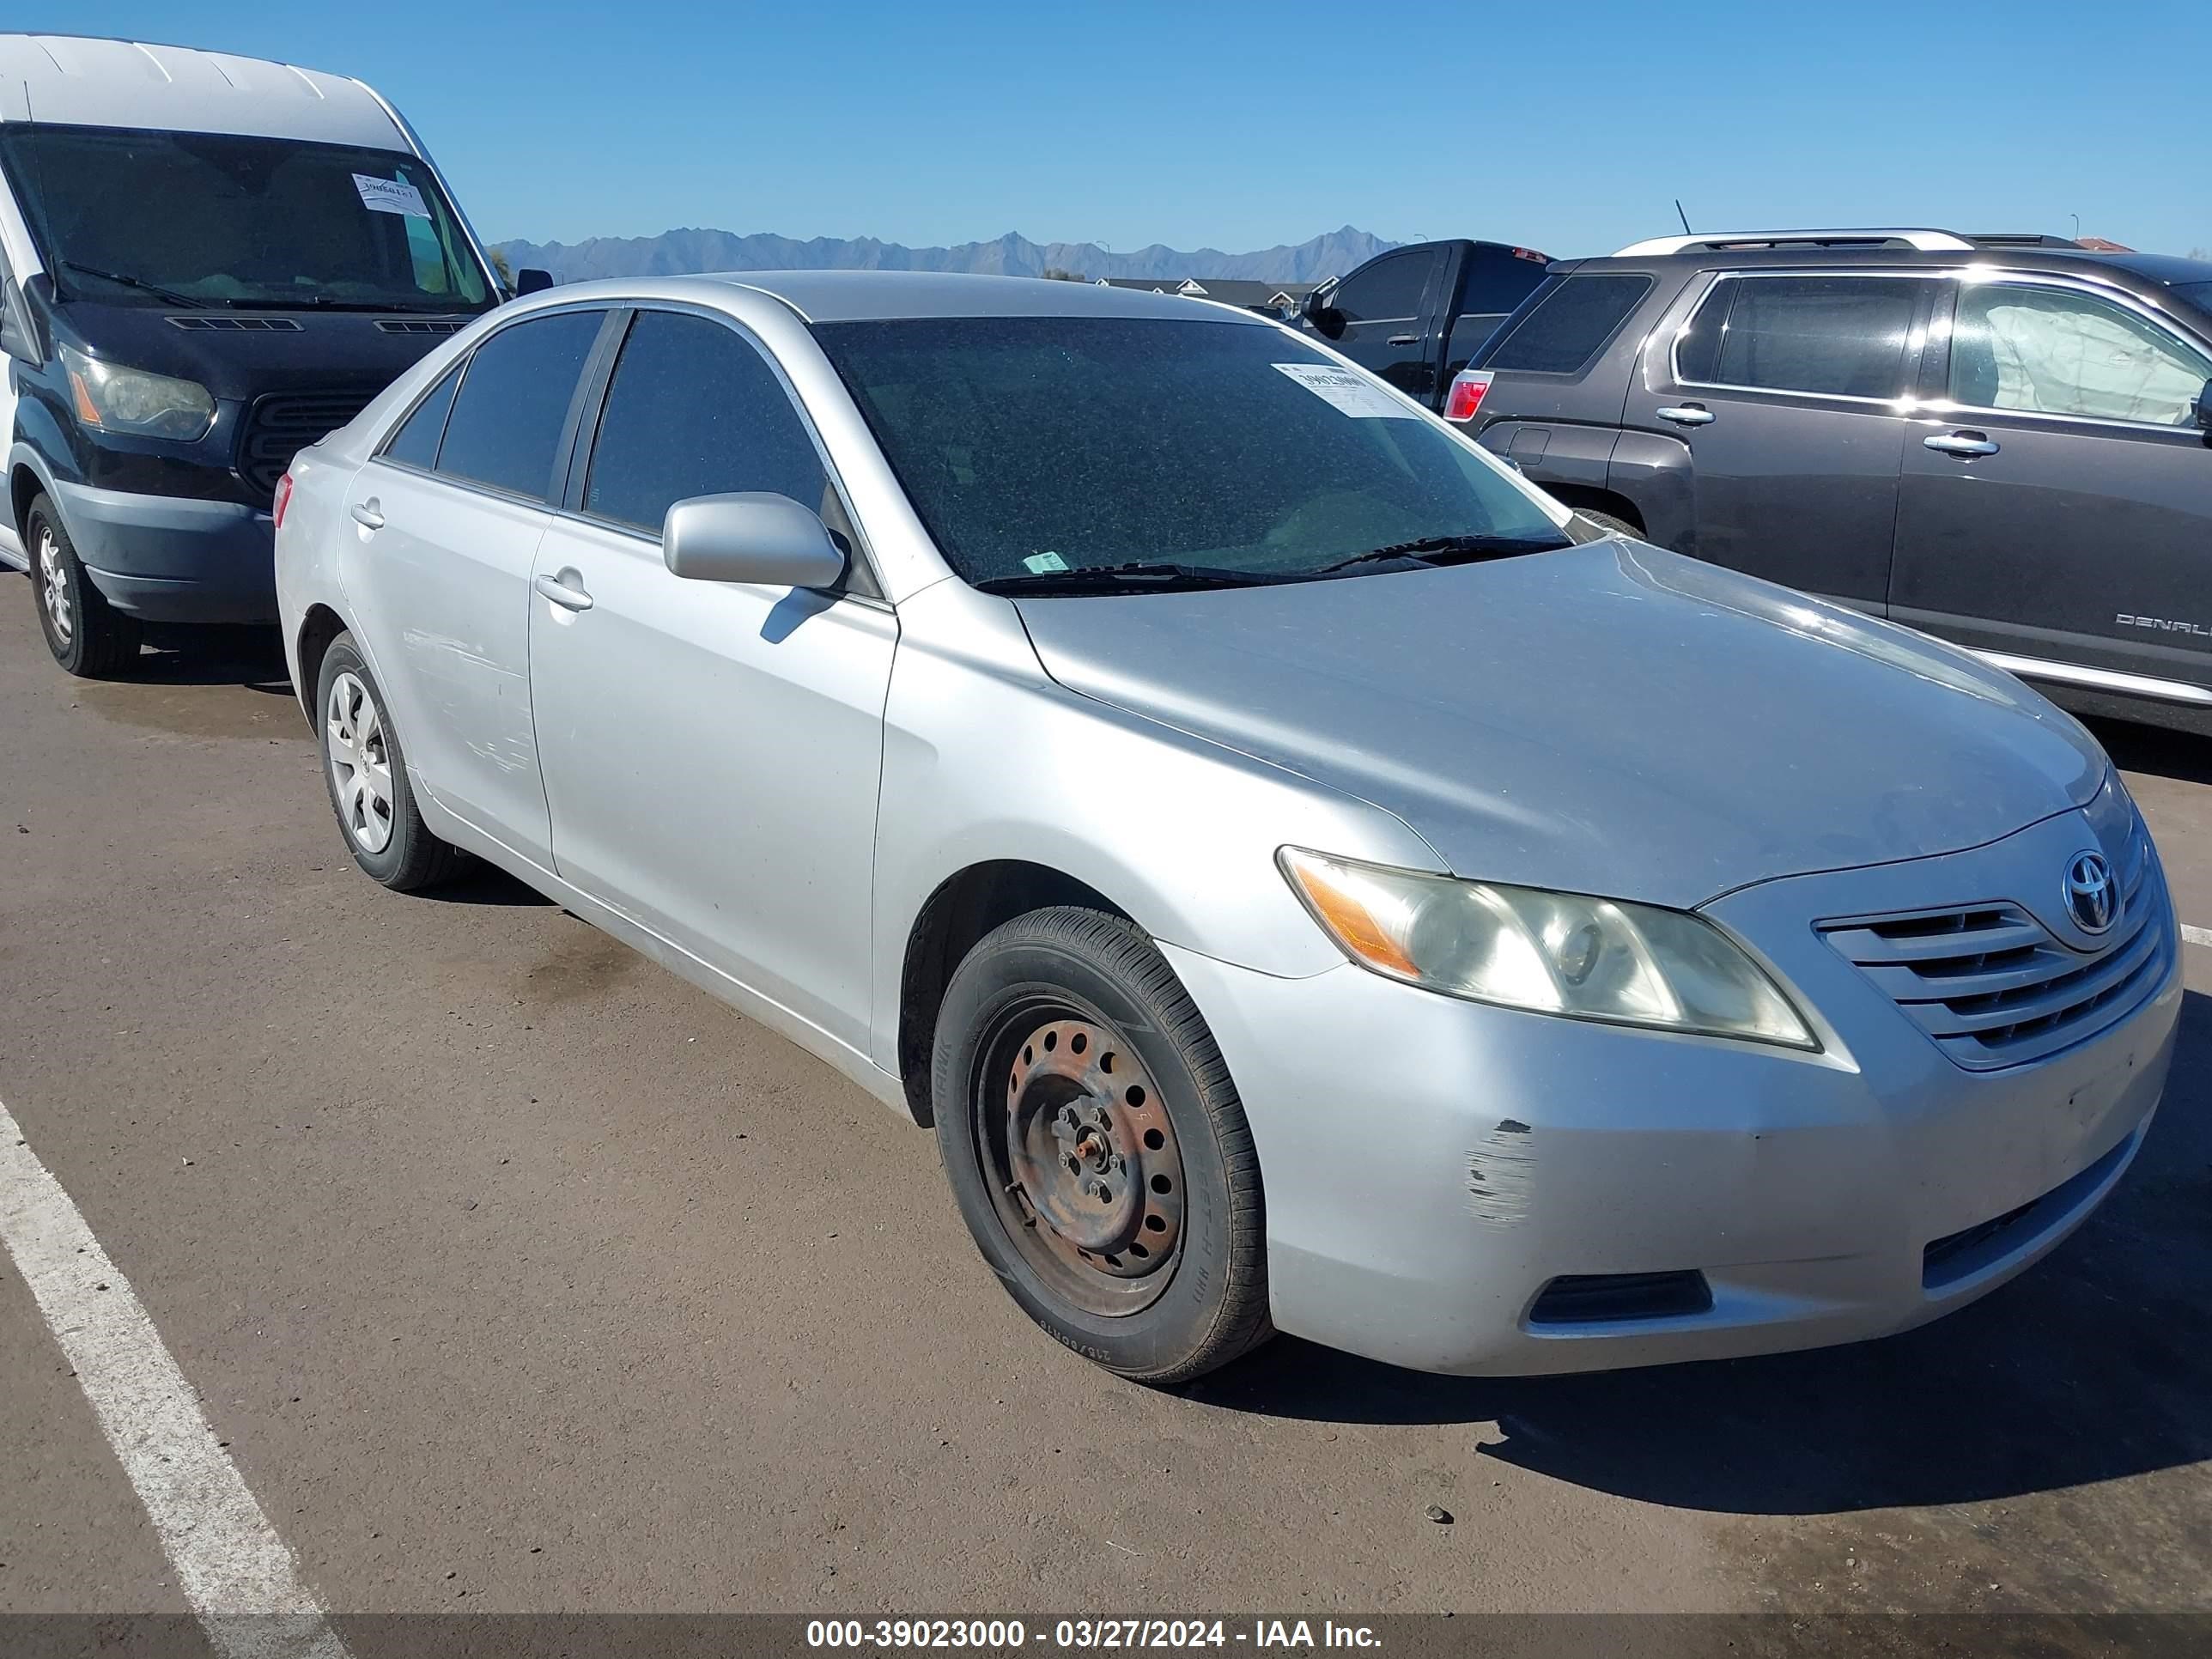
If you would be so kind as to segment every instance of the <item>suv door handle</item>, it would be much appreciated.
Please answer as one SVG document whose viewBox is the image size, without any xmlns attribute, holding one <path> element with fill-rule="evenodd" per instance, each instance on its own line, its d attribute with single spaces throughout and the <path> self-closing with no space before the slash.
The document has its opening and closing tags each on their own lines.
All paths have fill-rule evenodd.
<svg viewBox="0 0 2212 1659">
<path fill-rule="evenodd" d="M 1386 343 L 1391 346 L 1401 346 L 1412 345 L 1419 343 L 1421 337 L 1417 334 L 1408 333 L 1391 336 L 1388 337 Z"/>
<path fill-rule="evenodd" d="M 580 580 L 574 571 L 564 569 L 560 575 L 539 574 L 533 579 L 533 588 L 539 595 L 556 605 L 574 611 L 584 611 L 592 607 L 593 600 L 587 592 L 570 583 Z"/>
<path fill-rule="evenodd" d="M 1711 423 L 1717 418 L 1713 413 L 1701 405 L 1692 404 L 1680 406 L 1658 407 L 1654 412 L 1659 418 L 1683 426 L 1701 426 Z"/>
<path fill-rule="evenodd" d="M 349 513 L 355 520 L 367 529 L 374 530 L 382 527 L 386 521 L 377 498 L 373 496 L 351 506 Z"/>
<path fill-rule="evenodd" d="M 1979 431 L 1962 430 L 1955 433 L 1933 434 L 1923 439 L 1923 446 L 1929 450 L 1963 458 L 1990 455 L 1999 452 L 2000 446 Z"/>
</svg>

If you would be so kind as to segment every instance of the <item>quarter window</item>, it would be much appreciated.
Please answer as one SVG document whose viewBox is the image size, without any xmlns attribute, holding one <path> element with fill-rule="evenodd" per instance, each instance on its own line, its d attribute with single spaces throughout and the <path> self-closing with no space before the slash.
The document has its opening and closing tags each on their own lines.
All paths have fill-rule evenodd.
<svg viewBox="0 0 2212 1659">
<path fill-rule="evenodd" d="M 1897 398 L 1903 391 L 1905 353 L 1922 283 L 1907 280 L 1840 276 L 1757 276 L 1722 280 L 1705 300 L 1676 348 L 1680 379 L 1693 383 L 1875 399 Z"/>
<path fill-rule="evenodd" d="M 563 312 L 514 324 L 492 335 L 476 349 L 468 362 L 447 421 L 436 471 L 544 501 L 551 497 L 552 473 L 577 381 L 604 319 L 603 312 Z"/>
<path fill-rule="evenodd" d="M 1568 276 L 1544 296 L 1489 356 L 1485 365 L 1494 369 L 1565 374 L 1578 373 L 1595 357 L 1652 287 L 1651 276 L 1628 273 L 1589 273 Z"/>
<path fill-rule="evenodd" d="M 2027 284 L 1979 283 L 1964 286 L 1959 295 L 1951 343 L 1948 391 L 1953 402 L 1970 406 L 2160 425 L 2194 425 L 2197 401 L 2212 374 L 2212 360 L 2156 325 L 2116 304 L 2071 290 Z"/>
<path fill-rule="evenodd" d="M 426 470 L 433 469 L 460 374 L 459 366 L 447 373 L 428 395 L 425 397 L 389 441 L 384 452 L 386 459 Z"/>
<path fill-rule="evenodd" d="M 760 351 L 731 328 L 694 314 L 647 311 L 635 317 L 611 380 L 593 452 L 584 502 L 586 512 L 659 534 L 668 507 L 692 495 L 746 491 L 777 493 L 838 518 L 823 465 L 783 385 Z"/>
</svg>

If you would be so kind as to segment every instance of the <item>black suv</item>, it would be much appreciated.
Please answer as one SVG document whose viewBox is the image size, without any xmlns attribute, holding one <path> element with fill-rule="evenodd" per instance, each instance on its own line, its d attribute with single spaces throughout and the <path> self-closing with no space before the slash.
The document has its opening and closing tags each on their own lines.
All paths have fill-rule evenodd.
<svg viewBox="0 0 2212 1659">
<path fill-rule="evenodd" d="M 1444 411 L 1563 501 L 1642 538 L 1952 639 L 2084 709 L 2212 732 L 2212 263 L 2088 248 L 2057 237 L 1874 230 L 1663 237 L 1601 258 L 1559 262 L 1449 386 Z"/>
</svg>

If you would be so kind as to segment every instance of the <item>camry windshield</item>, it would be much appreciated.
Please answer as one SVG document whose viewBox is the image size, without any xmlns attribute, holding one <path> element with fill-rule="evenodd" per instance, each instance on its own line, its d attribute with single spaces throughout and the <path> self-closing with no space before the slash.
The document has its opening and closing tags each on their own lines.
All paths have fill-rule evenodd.
<svg viewBox="0 0 2212 1659">
<path fill-rule="evenodd" d="M 1297 580 L 1358 562 L 1374 569 L 1452 557 L 1498 556 L 1565 544 L 1566 538 L 1540 506 L 1455 438 L 1361 375 L 1275 327 L 1195 319 L 987 317 L 820 324 L 815 330 L 939 548 L 965 580 L 1015 590 L 1084 587 L 1086 572 L 1233 581 Z"/>
<path fill-rule="evenodd" d="M 235 135 L 9 125 L 0 128 L 0 157 L 62 298 L 159 306 L 341 307 L 433 311 L 483 308 L 489 286 L 429 167 L 416 157 L 395 152 Z"/>
</svg>

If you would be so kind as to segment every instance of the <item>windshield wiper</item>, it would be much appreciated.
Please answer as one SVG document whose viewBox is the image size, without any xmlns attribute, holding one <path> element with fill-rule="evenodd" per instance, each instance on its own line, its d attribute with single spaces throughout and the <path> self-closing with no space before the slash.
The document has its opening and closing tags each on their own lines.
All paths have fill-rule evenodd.
<svg viewBox="0 0 2212 1659">
<path fill-rule="evenodd" d="M 983 580 L 971 584 L 981 591 L 1000 595 L 1044 594 L 1077 591 L 1167 591 L 1265 585 L 1280 578 L 1225 568 L 1175 562 L 1133 562 L 1116 565 L 1016 574 Z"/>
<path fill-rule="evenodd" d="M 185 295 L 129 274 L 110 270 L 63 258 L 59 263 L 66 270 L 96 277 L 151 294 L 170 304 L 190 308 L 208 308 L 213 302 L 205 299 Z"/>
<path fill-rule="evenodd" d="M 1408 560 L 1432 565 L 1444 565 L 1560 549 L 1574 544 L 1564 537 L 1521 537 L 1481 534 L 1459 534 L 1426 537 L 1379 547 L 1320 568 L 1314 575 L 1328 574 L 1369 563 Z"/>
</svg>

